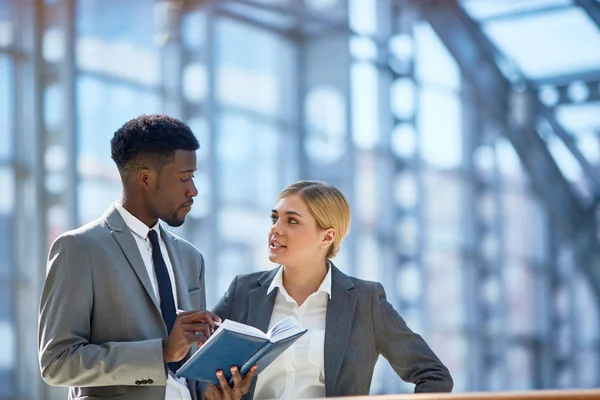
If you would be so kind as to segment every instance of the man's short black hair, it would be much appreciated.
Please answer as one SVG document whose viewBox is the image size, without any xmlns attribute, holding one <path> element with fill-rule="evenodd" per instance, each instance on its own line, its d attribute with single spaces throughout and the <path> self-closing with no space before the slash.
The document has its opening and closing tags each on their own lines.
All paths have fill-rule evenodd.
<svg viewBox="0 0 600 400">
<path fill-rule="evenodd" d="M 141 168 L 154 168 L 159 171 L 168 163 L 172 161 L 176 150 L 182 150 L 195 151 L 200 147 L 197 139 L 187 124 L 177 119 L 164 115 L 142 115 L 129 121 L 116 131 L 111 141 L 111 156 L 118 168 L 123 181 L 127 181 L 129 173 L 134 166 Z"/>
</svg>

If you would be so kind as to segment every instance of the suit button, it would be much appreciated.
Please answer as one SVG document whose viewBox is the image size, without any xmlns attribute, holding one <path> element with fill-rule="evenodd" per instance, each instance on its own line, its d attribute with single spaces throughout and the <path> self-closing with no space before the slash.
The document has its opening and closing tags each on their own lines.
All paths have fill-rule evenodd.
<svg viewBox="0 0 600 400">
<path fill-rule="evenodd" d="M 140 385 L 143 383 L 141 381 L 137 380 L 135 382 L 136 385 Z"/>
<path fill-rule="evenodd" d="M 148 385 L 149 384 L 153 384 L 153 380 L 152 379 L 148 379 L 150 380 L 147 380 Z"/>
</svg>

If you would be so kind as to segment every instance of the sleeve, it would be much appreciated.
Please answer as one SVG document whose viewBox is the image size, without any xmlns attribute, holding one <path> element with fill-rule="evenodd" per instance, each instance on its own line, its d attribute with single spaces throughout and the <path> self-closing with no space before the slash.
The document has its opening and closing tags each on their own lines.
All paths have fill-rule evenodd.
<svg viewBox="0 0 600 400">
<path fill-rule="evenodd" d="M 87 251 L 79 239 L 71 234 L 58 238 L 51 247 L 47 267 L 47 274 L 44 284 L 39 308 L 38 351 L 41 374 L 46 383 L 57 386 L 94 386 L 135 385 L 135 381 L 141 377 L 148 380 L 152 379 L 154 385 L 166 385 L 166 376 L 162 353 L 162 339 L 122 342 L 109 342 L 97 345 L 90 343 L 91 321 L 94 300 L 91 264 Z"/>
<path fill-rule="evenodd" d="M 212 312 L 219 316 L 223 320 L 230 318 L 232 308 L 232 304 L 234 297 L 236 289 L 237 284 L 238 276 L 236 276 L 231 283 L 229 287 L 213 309 Z"/>
<path fill-rule="evenodd" d="M 453 387 L 453 381 L 448 370 L 430 348 L 421 336 L 411 331 L 402 318 L 387 300 L 384 287 L 378 282 L 373 290 L 373 309 L 374 327 L 377 346 L 380 352 L 389 362 L 397 374 L 405 381 L 415 383 L 415 393 L 424 392 L 450 392 Z"/>
</svg>

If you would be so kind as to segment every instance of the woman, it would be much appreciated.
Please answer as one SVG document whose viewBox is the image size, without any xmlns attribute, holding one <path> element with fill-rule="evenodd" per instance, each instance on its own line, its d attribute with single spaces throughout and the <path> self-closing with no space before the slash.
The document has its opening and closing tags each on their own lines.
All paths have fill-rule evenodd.
<svg viewBox="0 0 600 400">
<path fill-rule="evenodd" d="M 412 332 L 387 300 L 381 283 L 364 281 L 344 274 L 329 261 L 337 254 L 350 225 L 350 207 L 343 194 L 333 186 L 315 181 L 300 181 L 286 187 L 280 194 L 271 216 L 272 224 L 269 234 L 269 260 L 281 265 L 274 270 L 237 276 L 213 312 L 222 318 L 245 323 L 266 331 L 276 322 L 289 315 L 295 316 L 308 332 L 269 366 L 250 384 L 245 399 L 306 398 L 363 395 L 368 394 L 376 361 L 380 353 L 388 360 L 398 375 L 405 381 L 415 383 L 415 392 L 450 392 L 453 385 L 450 373 L 420 336 Z"/>
</svg>

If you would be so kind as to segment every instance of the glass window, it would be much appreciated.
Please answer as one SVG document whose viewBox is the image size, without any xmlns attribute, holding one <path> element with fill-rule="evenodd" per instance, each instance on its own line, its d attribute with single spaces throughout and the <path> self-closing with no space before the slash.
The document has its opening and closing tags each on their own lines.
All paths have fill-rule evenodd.
<svg viewBox="0 0 600 400">
<path fill-rule="evenodd" d="M 82 176 L 103 178 L 118 181 L 118 172 L 114 163 L 111 158 L 110 143 L 115 131 L 119 129 L 125 122 L 142 114 L 159 113 L 161 109 L 160 98 L 155 94 L 135 89 L 126 83 L 110 82 L 82 75 L 77 80 L 78 146 L 78 171 Z"/>
<path fill-rule="evenodd" d="M 12 11 L 11 0 L 0 0 L 0 47 L 8 47 L 12 44 L 13 38 L 13 15 Z"/>
<path fill-rule="evenodd" d="M 182 17 L 182 41 L 185 47 L 191 50 L 199 50 L 205 43 L 206 37 L 207 21 L 206 12 L 200 9 L 186 14 Z"/>
<path fill-rule="evenodd" d="M 414 30 L 414 34 L 416 45 L 415 68 L 416 78 L 422 83 L 426 85 L 448 87 L 446 88 L 456 89 L 460 88 L 461 78 L 460 70 L 456 62 L 429 23 L 423 22 L 415 25 Z"/>
<path fill-rule="evenodd" d="M 420 134 L 421 154 L 424 161 L 431 166 L 443 169 L 454 169 L 460 166 L 463 156 L 461 104 L 460 98 L 454 94 L 425 88 L 420 91 L 419 108 L 417 119 L 417 129 Z"/>
<path fill-rule="evenodd" d="M 378 75 L 377 68 L 372 64 L 364 62 L 358 62 L 351 66 L 351 111 L 353 141 L 358 148 L 367 150 L 375 148 L 379 140 L 379 117 Z"/>
<path fill-rule="evenodd" d="M 509 390 L 529 390 L 533 389 L 533 378 L 534 368 L 531 350 L 524 346 L 510 346 L 506 355 L 506 360 L 508 375 Z"/>
<path fill-rule="evenodd" d="M 461 330 L 466 321 L 465 311 L 465 307 L 463 303 L 463 275 L 462 270 L 463 260 L 459 253 L 449 252 L 428 252 L 423 255 L 423 261 L 426 266 L 425 279 L 426 285 L 427 305 L 428 315 L 431 326 L 433 332 L 442 332 L 457 331 Z M 440 310 L 445 310 L 445 312 L 440 312 Z"/>
<path fill-rule="evenodd" d="M 534 294 L 533 290 L 534 286 L 533 275 L 531 269 L 525 263 L 516 261 L 512 262 L 505 266 L 502 271 L 505 282 L 504 287 L 506 291 L 506 297 L 508 301 L 507 308 L 507 328 L 511 333 L 529 335 L 533 334 L 535 329 L 534 300 Z"/>
<path fill-rule="evenodd" d="M 464 187 L 464 183 L 462 179 L 447 173 L 432 170 L 428 170 L 423 174 L 424 196 L 423 210 L 427 223 L 426 233 L 427 247 L 438 250 L 443 249 L 452 251 L 460 247 L 464 240 L 464 233 L 462 211 L 464 198 L 463 193 Z M 444 200 L 444 207 L 440 207 L 439 201 L 442 197 Z"/>
<path fill-rule="evenodd" d="M 9 57 L 0 54 L 0 87 L 4 89 L 0 91 L 0 162 L 5 159 L 7 159 L 12 155 L 13 137 L 12 127 L 13 113 L 12 109 L 13 99 L 13 90 L 12 67 L 12 63 Z"/>
<path fill-rule="evenodd" d="M 346 152 L 346 104 L 345 99 L 340 91 L 332 87 L 315 87 L 308 92 L 304 108 L 305 112 L 306 141 L 305 144 L 306 151 L 309 157 L 318 163 L 325 164 L 331 163 L 336 161 Z"/>
<path fill-rule="evenodd" d="M 503 193 L 501 202 L 504 213 L 505 238 L 504 238 L 507 254 L 511 257 L 542 260 L 546 251 L 545 249 L 547 237 L 546 228 L 546 220 L 542 206 L 530 196 L 517 192 L 507 192 Z"/>
<path fill-rule="evenodd" d="M 564 128 L 569 132 L 576 135 L 581 132 L 600 129 L 600 121 L 598 117 L 600 114 L 600 102 L 590 102 L 583 104 L 572 104 L 562 105 L 556 108 L 555 114 L 557 119 Z"/>
<path fill-rule="evenodd" d="M 220 176 L 217 183 L 220 187 L 222 199 L 228 202 L 246 204 L 253 204 L 258 206 L 271 207 L 279 192 L 278 171 L 287 169 L 287 165 L 278 163 L 279 156 L 278 151 L 288 154 L 294 152 L 293 147 L 288 144 L 280 144 L 281 135 L 277 128 L 271 124 L 251 119 L 241 114 L 229 113 L 223 113 L 218 122 L 218 131 L 216 147 Z"/>
<path fill-rule="evenodd" d="M 374 35 L 377 31 L 377 0 L 349 0 L 349 25 L 353 32 L 365 35 Z"/>
<path fill-rule="evenodd" d="M 16 363 L 15 354 L 16 345 L 15 328 L 13 324 L 6 320 L 0 320 L 0 398 L 11 398 L 14 393 L 14 380 L 13 369 Z M 10 287 L 9 283 L 0 281 L 0 291 L 4 293 L 10 293 Z M 9 306 L 10 303 L 1 302 L 0 307 Z"/>
<path fill-rule="evenodd" d="M 219 101 L 226 105 L 254 111 L 271 116 L 288 116 L 291 111 L 291 104 L 288 100 L 292 95 L 283 84 L 291 75 L 293 56 L 293 49 L 288 43 L 267 31 L 226 19 L 219 19 L 216 24 L 216 62 L 217 66 L 216 79 L 216 96 Z"/>
<path fill-rule="evenodd" d="M 87 223 L 95 219 L 100 217 L 113 202 L 121 198 L 121 185 L 116 183 L 111 184 L 104 181 L 87 181 L 85 180 L 80 182 L 78 186 L 79 212 L 79 220 L 80 224 Z"/>
<path fill-rule="evenodd" d="M 82 0 L 77 3 L 76 29 L 77 33 L 76 65 L 82 70 L 97 72 L 141 83 L 147 85 L 157 85 L 160 79 L 160 58 L 154 43 L 155 37 L 155 26 L 169 17 L 161 14 L 166 9 L 158 7 L 155 14 L 153 6 L 155 0 L 135 0 L 124 2 L 117 0 Z M 156 38 L 163 32 L 156 32 Z"/>
<path fill-rule="evenodd" d="M 562 9 L 536 14 L 529 14 L 496 20 L 492 20 L 484 25 L 484 30 L 497 47 L 508 57 L 514 61 L 526 77 L 533 79 L 545 78 L 565 74 L 595 70 L 600 69 L 600 31 L 584 10 L 578 7 L 570 7 Z"/>
<path fill-rule="evenodd" d="M 77 0 L 76 31 L 78 36 L 100 37 L 109 40 L 123 39 L 137 46 L 153 47 L 154 43 L 155 23 L 155 11 L 153 7 L 155 0 L 132 0 L 125 2 L 121 0 Z"/>
</svg>

